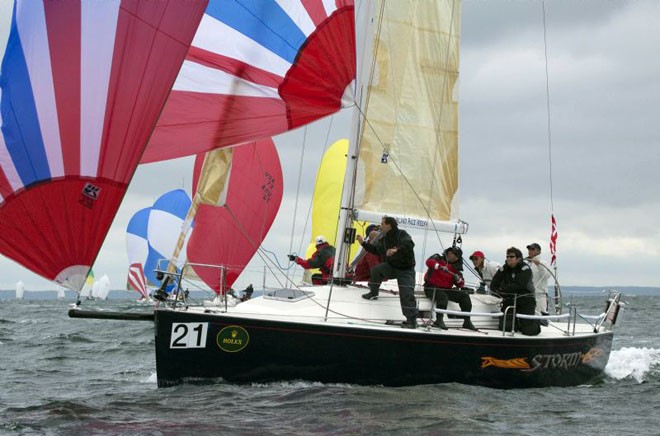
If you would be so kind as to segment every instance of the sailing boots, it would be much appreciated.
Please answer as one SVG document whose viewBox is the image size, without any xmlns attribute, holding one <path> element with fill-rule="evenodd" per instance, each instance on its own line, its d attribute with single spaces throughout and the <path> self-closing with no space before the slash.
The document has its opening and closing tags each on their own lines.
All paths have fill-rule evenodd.
<svg viewBox="0 0 660 436">
<path fill-rule="evenodd" d="M 417 327 L 417 323 L 415 318 L 410 318 L 406 321 L 402 322 L 401 326 L 402 328 L 411 329 L 416 329 Z"/>
<path fill-rule="evenodd" d="M 435 321 L 434 321 L 432 325 L 435 327 L 445 330 L 447 330 L 448 329 L 443 320 L 443 314 L 438 314 Z"/>
<path fill-rule="evenodd" d="M 465 318 L 464 317 L 463 328 L 471 330 L 476 331 L 477 329 L 472 323 L 469 317 Z"/>
<path fill-rule="evenodd" d="M 371 292 L 365 293 L 367 294 L 362 294 L 362 298 L 369 300 L 376 300 L 378 297 L 378 293 L 374 293 L 370 291 Z"/>
</svg>

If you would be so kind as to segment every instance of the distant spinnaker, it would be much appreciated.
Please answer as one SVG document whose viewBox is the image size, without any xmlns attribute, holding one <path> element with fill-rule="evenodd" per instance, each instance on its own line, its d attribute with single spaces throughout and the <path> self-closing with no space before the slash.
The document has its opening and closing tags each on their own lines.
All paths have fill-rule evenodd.
<svg viewBox="0 0 660 436">
<path fill-rule="evenodd" d="M 155 271 L 160 260 L 171 258 L 176 246 L 186 215 L 191 204 L 191 199 L 183 189 L 177 189 L 166 193 L 160 196 L 151 207 L 142 209 L 135 213 L 127 225 L 126 245 L 129 264 L 129 280 L 139 272 L 134 270 L 133 265 L 141 265 L 146 281 L 146 287 L 158 287 L 162 284 Z M 160 268 L 164 270 L 168 267 L 167 262 L 161 262 Z M 184 248 L 190 234 L 188 230 L 184 243 Z"/>
<path fill-rule="evenodd" d="M 202 266 L 193 266 L 197 276 L 218 293 L 228 290 L 256 252 L 271 226 L 280 207 L 283 191 L 283 178 L 278 154 L 272 140 L 268 139 L 231 148 L 218 150 L 197 158 L 195 166 L 195 193 L 202 198 L 195 219 L 195 227 L 187 246 L 187 257 L 189 264 L 222 265 L 227 273 L 223 280 L 220 269 Z M 221 168 L 222 172 L 216 171 L 216 178 L 203 173 Z"/>
</svg>

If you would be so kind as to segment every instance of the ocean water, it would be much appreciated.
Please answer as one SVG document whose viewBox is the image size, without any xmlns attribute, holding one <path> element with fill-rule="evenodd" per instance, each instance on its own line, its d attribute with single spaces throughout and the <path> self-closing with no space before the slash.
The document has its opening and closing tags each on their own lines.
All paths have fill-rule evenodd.
<svg viewBox="0 0 660 436">
<path fill-rule="evenodd" d="M 611 357 L 604 378 L 591 385 L 563 388 L 500 390 L 455 384 L 444 384 L 397 388 L 298 382 L 234 385 L 219 381 L 201 385 L 184 385 L 163 389 L 156 387 L 153 326 L 150 322 L 109 321 L 67 318 L 67 309 L 72 300 L 60 300 L 41 294 L 33 299 L 15 300 L 12 292 L 1 292 L 0 300 L 0 435 L 186 435 L 190 434 L 285 435 L 350 434 L 415 435 L 505 434 L 520 435 L 558 434 L 583 435 L 656 435 L 660 434 L 660 333 L 656 326 L 657 313 L 660 309 L 660 296 L 626 296 L 627 307 L 618 325 Z M 604 306 L 604 295 L 573 297 L 585 314 L 599 314 Z M 116 310 L 135 309 L 135 303 L 127 299 L 116 298 L 108 301 L 87 303 L 88 307 Z"/>
</svg>

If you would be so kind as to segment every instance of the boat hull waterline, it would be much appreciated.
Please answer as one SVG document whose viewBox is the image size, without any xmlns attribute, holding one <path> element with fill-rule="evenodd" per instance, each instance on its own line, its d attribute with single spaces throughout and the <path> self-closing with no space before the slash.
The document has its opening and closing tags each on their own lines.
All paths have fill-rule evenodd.
<svg viewBox="0 0 660 436">
<path fill-rule="evenodd" d="M 525 388 L 555 386 L 571 386 L 591 383 L 602 374 L 610 354 L 613 335 L 611 331 L 599 333 L 543 338 L 502 336 L 502 332 L 491 330 L 461 335 L 443 334 L 434 329 L 420 328 L 416 330 L 389 328 L 377 329 L 327 323 L 304 323 L 288 321 L 253 319 L 221 313 L 196 313 L 162 308 L 155 310 L 157 379 L 159 387 L 210 379 L 222 379 L 228 382 L 241 383 L 298 380 L 369 385 L 402 386 L 453 382 L 499 388 Z"/>
</svg>

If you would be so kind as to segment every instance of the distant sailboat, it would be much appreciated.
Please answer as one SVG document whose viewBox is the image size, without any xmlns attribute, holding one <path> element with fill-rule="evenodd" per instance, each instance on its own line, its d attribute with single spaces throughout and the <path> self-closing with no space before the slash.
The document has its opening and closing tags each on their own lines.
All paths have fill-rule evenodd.
<svg viewBox="0 0 660 436">
<path fill-rule="evenodd" d="M 109 277 L 105 274 L 99 279 L 98 283 L 97 298 L 101 300 L 107 300 L 110 290 L 111 284 Z"/>
<path fill-rule="evenodd" d="M 186 249 L 182 250 L 196 275 L 218 294 L 226 294 L 259 248 L 267 234 L 279 210 L 283 192 L 283 179 L 279 156 L 272 139 L 266 138 L 255 142 L 218 150 L 197 157 L 193 176 L 195 196 L 187 221 L 194 217 L 195 225 Z"/>
<path fill-rule="evenodd" d="M 145 276 L 142 264 L 137 262 L 130 265 L 128 274 L 127 283 L 127 289 L 136 291 L 140 296 L 139 301 L 147 301 L 150 299 Z"/>
<path fill-rule="evenodd" d="M 65 289 L 61 286 L 57 285 L 59 286 L 56 286 L 57 298 L 60 299 L 64 299 L 65 297 Z"/>
<path fill-rule="evenodd" d="M 174 251 L 188 211 L 191 204 L 190 196 L 182 188 L 163 193 L 152 206 L 137 211 L 129 221 L 126 232 L 126 247 L 129 264 L 129 269 L 127 283 L 128 289 L 133 289 L 144 296 L 148 295 L 148 288 L 160 288 L 162 279 L 158 277 L 156 270 L 163 259 L 169 259 Z M 190 236 L 190 226 L 187 226 L 182 243 L 185 250 Z M 166 290 L 170 291 L 174 285 L 169 285 Z M 146 281 L 143 286 L 141 273 Z M 163 263 L 160 268 L 165 269 L 167 265 Z"/>
<path fill-rule="evenodd" d="M 24 297 L 24 284 L 23 282 L 19 280 L 16 284 L 15 287 L 16 294 L 16 299 L 23 299 Z"/>
</svg>

